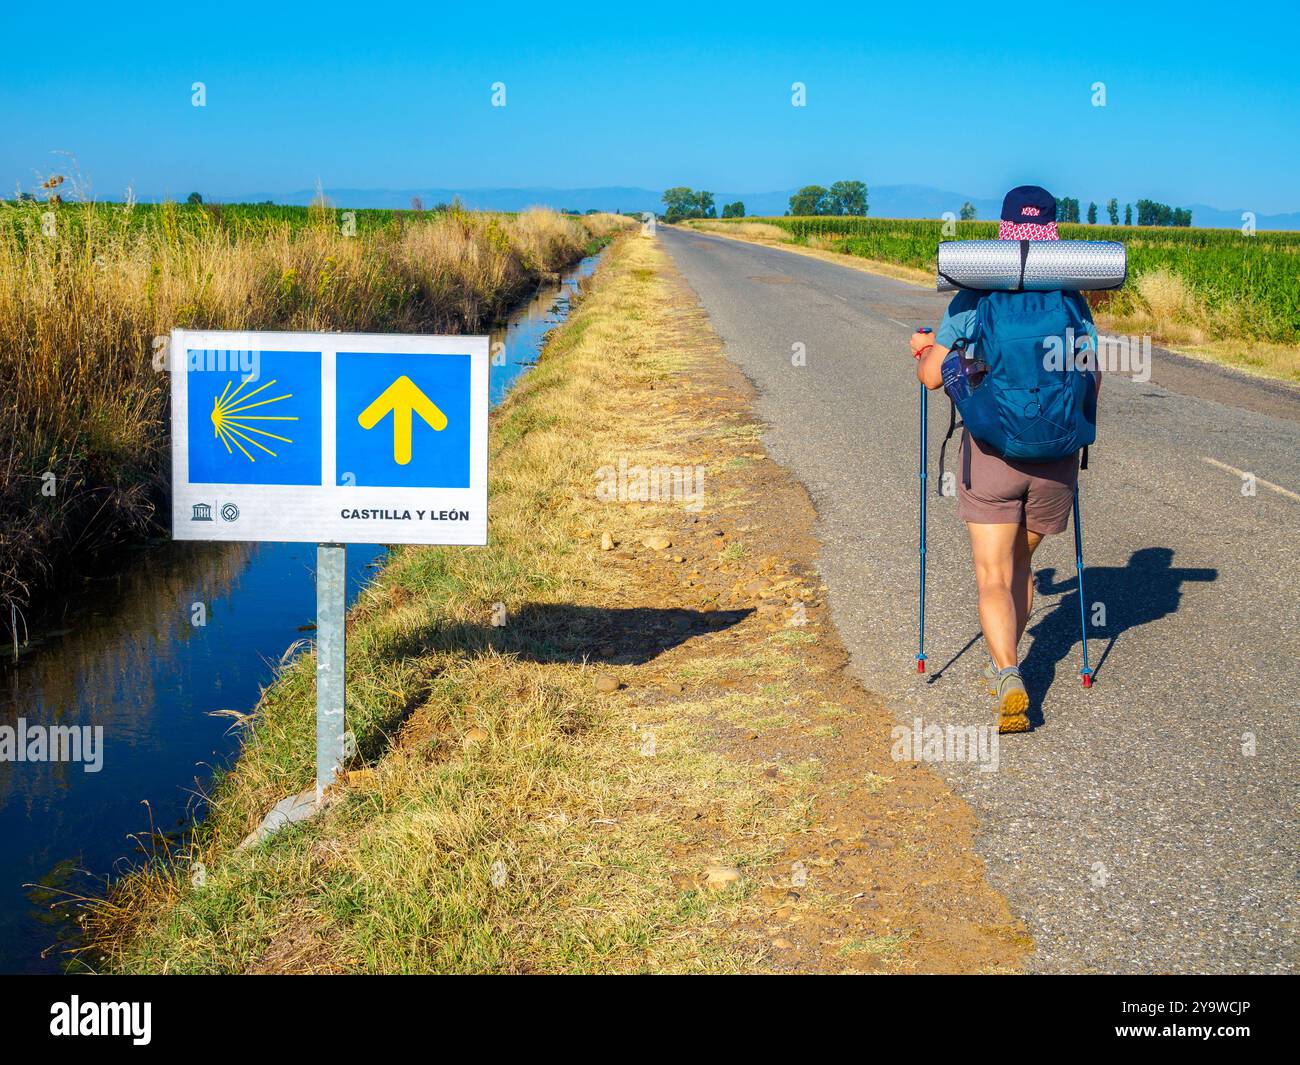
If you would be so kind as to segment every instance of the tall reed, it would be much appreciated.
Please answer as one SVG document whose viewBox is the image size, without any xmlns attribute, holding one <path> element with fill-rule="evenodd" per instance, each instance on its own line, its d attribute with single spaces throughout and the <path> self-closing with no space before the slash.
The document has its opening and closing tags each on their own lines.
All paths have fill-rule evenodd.
<svg viewBox="0 0 1300 1065">
<path fill-rule="evenodd" d="M 594 232 L 576 219 L 538 208 L 511 217 L 453 210 L 430 215 L 390 215 L 383 222 L 356 226 L 354 214 L 316 207 L 296 221 L 242 214 L 235 209 L 87 204 L 0 204 L 0 616 L 7 623 L 11 606 L 26 606 L 36 588 L 53 585 L 71 564 L 150 528 L 164 491 L 167 385 L 154 342 L 174 328 L 460 332 L 484 329 L 540 278 L 579 257 Z"/>
</svg>

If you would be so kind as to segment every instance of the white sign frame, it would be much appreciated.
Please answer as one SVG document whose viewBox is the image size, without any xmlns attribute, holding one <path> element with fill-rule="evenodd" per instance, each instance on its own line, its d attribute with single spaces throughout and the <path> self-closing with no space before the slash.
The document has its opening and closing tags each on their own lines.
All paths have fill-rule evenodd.
<svg viewBox="0 0 1300 1065">
<path fill-rule="evenodd" d="M 171 410 L 172 508 L 173 539 L 248 542 L 277 542 L 484 545 L 487 541 L 489 366 L 489 337 L 471 336 L 199 330 L 174 329 L 171 334 L 169 352 Z M 470 408 L 469 487 L 458 488 L 379 487 L 337 484 L 335 412 L 335 364 L 339 351 L 390 354 L 470 356 Z M 313 485 L 189 483 L 188 351 L 300 351 L 321 353 L 321 484 Z M 210 520 L 193 520 L 196 505 L 210 507 Z M 373 431 L 392 431 L 387 419 Z M 381 516 L 347 516 L 347 511 Z"/>
</svg>

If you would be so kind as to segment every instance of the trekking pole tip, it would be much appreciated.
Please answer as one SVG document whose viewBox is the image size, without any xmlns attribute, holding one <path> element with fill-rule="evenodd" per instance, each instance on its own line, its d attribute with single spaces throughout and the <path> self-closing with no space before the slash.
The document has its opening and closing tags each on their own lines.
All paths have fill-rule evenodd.
<svg viewBox="0 0 1300 1065">
<path fill-rule="evenodd" d="M 923 674 L 925 671 L 925 658 L 923 655 L 916 658 L 917 674 Z"/>
<path fill-rule="evenodd" d="M 1082 673 L 1082 686 L 1085 688 L 1091 688 L 1093 683 L 1093 678 L 1090 671 L 1086 671 Z"/>
</svg>

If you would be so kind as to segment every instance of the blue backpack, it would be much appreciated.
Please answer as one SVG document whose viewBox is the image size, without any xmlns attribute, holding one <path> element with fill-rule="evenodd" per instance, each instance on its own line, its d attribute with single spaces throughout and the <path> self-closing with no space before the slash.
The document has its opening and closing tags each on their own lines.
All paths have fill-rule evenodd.
<svg viewBox="0 0 1300 1065">
<path fill-rule="evenodd" d="M 1075 367 L 1079 350 L 1088 343 L 1086 306 L 1077 291 L 994 291 L 981 294 L 977 305 L 974 335 L 967 341 L 959 341 L 943 365 L 944 387 L 954 405 L 944 448 L 956 428 L 958 413 L 967 432 L 1006 459 L 1039 462 L 1059 459 L 1085 449 L 1096 439 L 1096 390 L 1093 372 Z M 969 447 L 963 455 L 963 480 L 969 489 Z M 940 492 L 942 488 L 943 447 L 940 454 Z"/>
</svg>

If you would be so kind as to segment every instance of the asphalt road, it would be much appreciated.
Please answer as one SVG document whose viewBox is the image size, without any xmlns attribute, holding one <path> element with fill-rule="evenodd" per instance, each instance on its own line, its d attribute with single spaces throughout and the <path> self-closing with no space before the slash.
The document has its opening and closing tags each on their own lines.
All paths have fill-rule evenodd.
<svg viewBox="0 0 1300 1065">
<path fill-rule="evenodd" d="M 1031 967 L 1050 972 L 1283 972 L 1296 970 L 1297 665 L 1300 641 L 1300 392 L 1256 385 L 1157 352 L 1151 382 L 1110 374 L 1102 387 L 1099 441 L 1082 481 L 1086 603 L 1104 605 L 1105 623 L 1090 628 L 1089 649 L 1098 680 L 1090 691 L 1079 686 L 1079 608 L 1071 534 L 1050 538 L 1035 557 L 1042 588 L 1021 654 L 1036 714 L 1033 732 L 1000 738 L 996 772 L 953 760 L 934 765 L 975 808 L 991 879 L 1028 923 L 1038 945 Z M 769 451 L 805 483 L 819 511 L 820 563 L 832 611 L 862 682 L 891 701 L 901 722 L 993 724 L 992 707 L 976 682 L 983 663 L 968 545 L 952 499 L 930 498 L 927 678 L 916 675 L 918 389 L 907 336 L 919 324 L 937 325 L 947 299 L 919 287 L 781 250 L 662 227 L 659 237 L 698 295 L 732 358 L 756 385 Z M 930 401 L 931 477 L 949 408 L 941 392 Z M 1255 475 L 1255 495 L 1243 495 L 1243 471 Z M 792 365 L 793 345 L 803 345 L 807 365 Z"/>
</svg>

